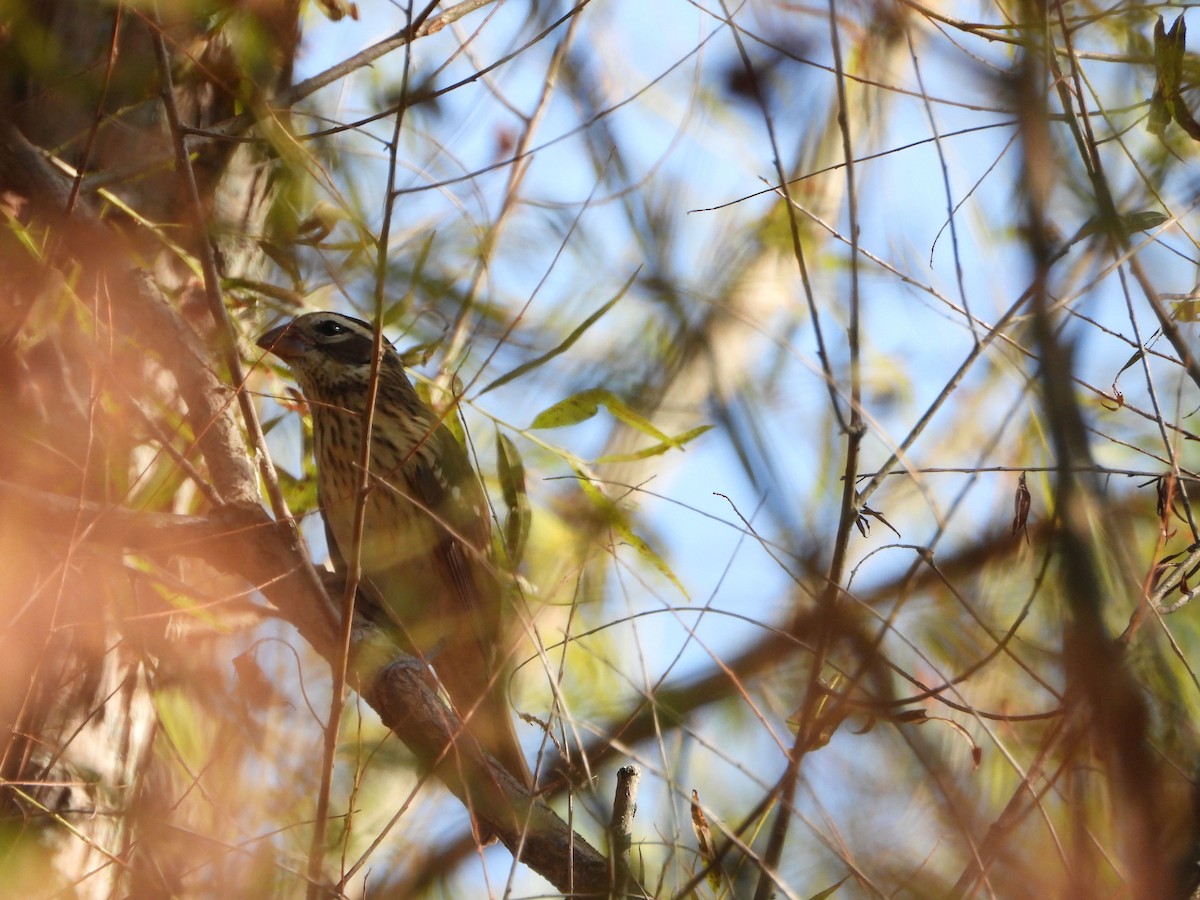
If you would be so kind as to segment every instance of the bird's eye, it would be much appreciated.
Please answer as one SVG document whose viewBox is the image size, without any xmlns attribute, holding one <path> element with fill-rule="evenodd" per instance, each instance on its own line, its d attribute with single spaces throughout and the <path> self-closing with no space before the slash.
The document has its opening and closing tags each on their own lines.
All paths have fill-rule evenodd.
<svg viewBox="0 0 1200 900">
<path fill-rule="evenodd" d="M 322 335 L 328 337 L 332 337 L 346 332 L 347 330 L 344 326 L 337 322 L 332 320 L 326 320 L 316 325 L 315 330 Z"/>
</svg>

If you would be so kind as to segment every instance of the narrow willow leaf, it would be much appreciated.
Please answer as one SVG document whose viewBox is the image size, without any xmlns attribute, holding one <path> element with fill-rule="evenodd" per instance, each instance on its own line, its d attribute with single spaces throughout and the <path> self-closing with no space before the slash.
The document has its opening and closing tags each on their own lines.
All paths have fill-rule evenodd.
<svg viewBox="0 0 1200 900">
<path fill-rule="evenodd" d="M 830 887 L 811 896 L 808 900 L 826 900 L 834 895 L 834 894 L 851 876 L 848 874 L 839 881 Z"/>
<path fill-rule="evenodd" d="M 645 418 L 631 409 L 611 391 L 601 388 L 593 388 L 571 396 L 551 406 L 537 415 L 530 427 L 535 429 L 563 427 L 580 423 L 595 416 L 600 406 L 605 406 L 614 417 L 638 431 L 672 447 L 679 447 L 677 441 L 656 428 Z"/>
<path fill-rule="evenodd" d="M 597 414 L 600 404 L 597 396 L 605 392 L 600 389 L 591 389 L 572 396 L 558 402 L 538 414 L 534 419 L 530 427 L 535 429 L 564 427 L 585 421 Z"/>
<path fill-rule="evenodd" d="M 1134 352 L 1128 360 L 1121 367 L 1114 379 L 1114 383 L 1121 375 L 1123 373 L 1141 360 L 1143 355 L 1143 351 L 1139 350 Z"/>
<path fill-rule="evenodd" d="M 281 415 L 265 418 L 260 420 L 261 433 L 265 436 L 271 433 L 271 431 L 286 419 L 286 415 Z"/>
<path fill-rule="evenodd" d="M 637 461 L 666 453 L 672 449 L 679 449 L 697 437 L 714 427 L 710 425 L 702 425 L 676 436 L 668 443 L 659 443 L 647 448 L 627 454 L 614 454 L 603 456 L 594 461 L 598 464 Z"/>
<path fill-rule="evenodd" d="M 510 565 L 514 569 L 519 565 L 526 545 L 531 521 L 531 510 L 526 490 L 524 466 L 515 444 L 497 429 L 497 442 L 498 474 L 507 511 L 504 526 L 504 542 Z"/>
<path fill-rule="evenodd" d="M 272 260 L 281 271 L 288 276 L 295 288 L 303 283 L 302 275 L 294 253 L 288 248 L 281 247 L 268 240 L 258 240 L 258 247 L 266 256 Z"/>
<path fill-rule="evenodd" d="M 384 314 L 385 325 L 394 325 L 403 314 L 412 308 L 417 287 L 422 281 L 427 263 L 437 236 L 437 229 L 429 232 L 418 251 L 410 268 L 409 283 L 408 289 L 404 295 L 389 305 Z"/>
<path fill-rule="evenodd" d="M 593 325 L 615 305 L 626 293 L 641 270 L 640 265 L 624 284 L 615 296 L 593 313 L 571 332 L 564 341 L 546 353 L 521 365 L 492 381 L 480 391 L 479 395 L 485 394 L 491 390 L 516 379 L 533 370 L 566 351 Z"/>
<path fill-rule="evenodd" d="M 635 533 L 620 509 L 587 477 L 577 471 L 581 488 L 585 495 L 607 516 L 610 526 L 624 542 L 634 549 L 642 558 L 673 584 L 687 601 L 691 601 L 690 595 L 668 565 L 650 546 L 645 540 Z"/>
<path fill-rule="evenodd" d="M 1186 322 L 1193 322 L 1200 321 L 1200 301 L 1193 299 L 1187 299 L 1172 303 L 1172 317 L 1175 321 Z"/>
<path fill-rule="evenodd" d="M 1151 230 L 1158 227 L 1170 219 L 1162 212 L 1151 210 L 1146 210 L 1117 216 L 1115 221 L 1116 229 L 1120 234 L 1127 237 L 1137 233 Z M 1082 225 L 1070 243 L 1074 244 L 1080 240 L 1101 233 L 1104 229 L 1105 218 L 1098 216 L 1093 216 Z"/>
<path fill-rule="evenodd" d="M 320 200 L 312 208 L 308 216 L 298 225 L 295 242 L 311 246 L 317 246 L 332 233 L 339 223 L 347 217 L 345 212 L 335 205 L 324 200 Z"/>
<path fill-rule="evenodd" d="M 629 426 L 642 433 L 673 446 L 678 446 L 674 439 L 657 429 L 646 418 L 635 412 L 614 395 L 606 391 L 605 405 L 612 415 Z"/>
</svg>

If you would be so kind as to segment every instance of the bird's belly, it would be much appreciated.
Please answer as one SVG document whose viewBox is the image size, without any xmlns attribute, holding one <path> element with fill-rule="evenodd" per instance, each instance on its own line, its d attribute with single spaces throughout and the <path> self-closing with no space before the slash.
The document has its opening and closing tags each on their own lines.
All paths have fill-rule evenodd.
<svg viewBox="0 0 1200 900">
<path fill-rule="evenodd" d="M 427 513 L 389 484 L 376 483 L 368 493 L 364 513 L 364 520 L 358 558 L 365 574 L 379 573 L 416 564 L 434 553 L 438 537 L 436 527 Z M 356 505 L 352 494 L 347 497 L 336 497 L 325 502 L 324 514 L 342 557 L 350 564 L 354 547 L 354 527 Z"/>
<path fill-rule="evenodd" d="M 377 429 L 372 448 L 371 477 L 365 503 L 364 524 L 358 558 L 365 573 L 386 571 L 426 557 L 433 552 L 438 536 L 436 526 L 428 514 L 411 498 L 404 473 L 407 457 L 414 452 L 407 442 L 398 442 L 394 436 Z M 361 470 L 356 462 L 361 458 L 360 422 L 357 416 L 326 411 L 314 419 L 318 473 L 318 489 L 324 518 L 342 557 L 349 565 L 354 549 L 354 525 L 356 517 L 356 501 L 361 483 Z"/>
</svg>

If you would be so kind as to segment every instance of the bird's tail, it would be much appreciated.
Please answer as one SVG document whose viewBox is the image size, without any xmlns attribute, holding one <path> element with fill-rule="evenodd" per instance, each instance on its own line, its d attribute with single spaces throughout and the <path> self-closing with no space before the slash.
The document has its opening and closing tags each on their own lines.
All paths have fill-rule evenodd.
<svg viewBox="0 0 1200 900">
<path fill-rule="evenodd" d="M 493 678 L 490 684 L 481 684 L 480 673 L 482 660 L 472 660 L 463 666 L 448 652 L 434 656 L 433 664 L 437 675 L 455 707 L 455 711 L 465 722 L 468 730 L 489 754 L 497 761 L 526 788 L 532 787 L 532 775 L 518 739 L 507 695 L 507 679 L 503 675 Z"/>
<path fill-rule="evenodd" d="M 482 660 L 456 660 L 452 651 L 435 655 L 433 662 L 434 668 L 459 717 L 464 721 L 466 729 L 488 755 L 492 757 L 527 790 L 533 788 L 533 777 L 518 739 L 507 695 L 507 678 L 501 676 L 492 679 L 490 684 L 481 683 Z M 492 830 L 473 819 L 477 836 L 484 844 L 496 838 Z"/>
</svg>

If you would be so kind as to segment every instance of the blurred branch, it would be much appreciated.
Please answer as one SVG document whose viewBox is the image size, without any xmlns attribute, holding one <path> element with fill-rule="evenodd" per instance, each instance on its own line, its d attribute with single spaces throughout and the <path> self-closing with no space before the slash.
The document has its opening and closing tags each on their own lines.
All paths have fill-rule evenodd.
<svg viewBox="0 0 1200 900">
<path fill-rule="evenodd" d="M 315 596 L 300 578 L 294 550 L 286 529 L 269 518 L 261 507 L 224 507 L 205 517 L 133 510 L 40 491 L 0 480 L 0 505 L 6 517 L 35 524 L 39 529 L 52 534 L 77 534 L 83 542 L 158 556 L 185 556 L 203 559 L 218 568 L 241 575 L 261 589 L 318 651 L 330 643 L 337 618 L 326 598 Z"/>
<path fill-rule="evenodd" d="M 512 153 L 514 161 L 503 194 L 501 205 L 490 227 L 486 229 L 482 244 L 478 251 L 475 271 L 455 320 L 450 326 L 443 359 L 443 367 L 447 368 L 438 379 L 445 390 L 452 380 L 452 373 L 466 347 L 469 334 L 469 321 L 485 278 L 493 263 L 494 252 L 521 196 L 521 187 L 532 161 L 531 148 L 557 87 L 561 69 L 583 18 L 582 16 L 573 16 L 564 35 L 555 48 L 547 68 L 545 82 L 534 109 L 525 119 L 521 133 Z M 579 215 L 589 207 L 586 203 L 581 209 Z M 521 318 L 515 317 L 514 326 Z"/>
<path fill-rule="evenodd" d="M 599 729 L 594 739 L 580 749 L 579 758 L 587 758 L 590 770 L 595 770 L 623 749 L 660 737 L 663 731 L 682 727 L 690 717 L 707 708 L 739 696 L 758 679 L 765 677 L 812 648 L 781 628 L 772 629 L 732 659 L 721 660 L 697 674 L 664 682 L 655 690 L 653 699 L 645 698 Z M 953 553 L 929 559 L 930 565 L 878 585 L 868 592 L 854 595 L 855 604 L 872 610 L 901 596 L 917 595 L 964 578 L 977 578 L 988 565 L 1002 565 L 1023 552 L 1023 538 L 1015 540 L 1007 528 L 985 534 Z M 907 697 L 898 697 L 863 713 L 885 717 L 904 707 L 932 699 L 953 709 L 982 717 L 1016 722 L 1025 717 L 1019 713 L 994 713 L 953 703 L 944 695 L 951 681 L 929 686 L 911 682 L 917 693 Z M 439 853 L 430 867 L 440 873 L 474 850 L 475 845 L 468 836 Z M 1045 546 L 1053 532 L 1053 523 L 1044 518 L 1028 524 L 1028 541 L 1035 547 Z M 1109 506 L 1112 516 L 1129 517 L 1142 502 L 1135 497 L 1116 502 Z M 541 770 L 552 773 L 567 773 L 572 767 L 558 753 L 549 754 Z M 560 777 L 542 786 L 545 792 L 556 795 L 563 792 L 575 779 Z M 1030 714 L 1039 719 L 1049 718 L 1044 712 Z M 1062 716 L 1048 716 L 1061 721 Z"/>
<path fill-rule="evenodd" d="M 321 89 L 371 64 L 379 58 L 416 40 L 436 33 L 469 14 L 496 1 L 494 0 L 464 0 L 431 19 L 428 15 L 437 4 L 431 2 L 421 14 L 416 17 L 410 25 L 390 37 L 374 44 L 283 92 L 272 104 L 277 107 L 290 107 Z M 248 127 L 253 121 L 245 114 L 230 121 L 220 128 L 221 133 L 236 134 Z"/>
<path fill-rule="evenodd" d="M 175 168 L 184 185 L 192 219 L 209 311 L 217 328 L 219 351 L 233 383 L 242 386 L 246 378 L 238 352 L 235 330 L 225 304 L 205 204 L 202 200 L 177 104 L 171 70 L 172 65 L 163 36 L 161 23 L 155 20 L 152 39 L 159 75 L 162 82 L 161 96 L 175 151 Z M 260 471 L 275 514 L 281 519 L 290 518 L 250 395 L 238 389 L 236 396 L 242 416 L 255 448 Z"/>
<path fill-rule="evenodd" d="M 153 352 L 175 378 L 199 445 L 218 493 L 225 503 L 257 505 L 258 492 L 255 475 L 242 435 L 232 415 L 232 390 L 213 371 L 207 354 L 194 332 L 183 322 L 147 273 L 135 268 L 117 268 L 113 261 L 128 259 L 128 252 L 118 239 L 83 203 L 77 203 L 72 213 L 66 213 L 69 196 L 68 180 L 53 169 L 38 149 L 0 115 L 0 187 L 16 191 L 28 200 L 37 219 L 57 230 L 59 253 L 83 266 L 99 293 L 109 301 L 107 309 L 122 336 Z"/>
<path fill-rule="evenodd" d="M 432 35 L 472 12 L 491 4 L 496 0 L 465 0 L 432 19 L 419 17 L 414 24 L 276 95 L 268 99 L 270 108 L 286 110 L 320 90 L 368 66 L 389 53 L 406 46 L 416 39 Z M 243 134 L 257 122 L 255 112 L 246 112 L 206 128 L 186 128 L 187 133 L 195 138 L 195 147 L 221 141 L 248 141 Z M 94 191 L 107 185 L 128 180 L 162 165 L 167 159 L 159 155 L 84 178 L 84 193 Z M 581 0 L 575 6 L 536 36 L 526 47 L 541 40 L 576 15 L 591 0 Z M 392 116 L 398 111 L 392 107 L 358 121 L 351 126 L 339 126 L 335 132 Z M 435 92 L 426 99 L 435 98 L 476 80 L 484 75 L 482 71 Z M 508 60 L 511 56 L 490 65 L 485 71 L 495 68 Z M 506 166 L 518 161 L 514 158 L 503 161 L 496 166 Z M 301 140 L 321 135 L 306 135 Z"/>
<path fill-rule="evenodd" d="M 1068 82 L 1051 54 L 1048 58 L 1040 48 L 1052 42 L 1049 20 L 1037 18 L 1034 3 L 1025 7 L 1040 27 L 1030 31 L 1030 44 L 1017 59 L 1013 82 L 1022 113 L 1020 133 L 1023 151 L 1020 187 L 1028 255 L 1033 265 L 1033 337 L 1041 353 L 1040 391 L 1057 471 L 1054 481 L 1055 539 L 1060 548 L 1062 585 L 1069 609 L 1062 640 L 1068 702 L 1084 712 L 1099 756 L 1114 784 L 1114 797 L 1122 824 L 1128 887 L 1135 896 L 1167 897 L 1171 866 L 1161 840 L 1165 823 L 1157 801 L 1161 780 L 1160 764 L 1149 747 L 1149 714 L 1141 691 L 1104 622 L 1105 608 L 1116 595 L 1112 585 L 1138 583 L 1125 572 L 1121 555 L 1101 548 L 1096 528 L 1102 506 L 1100 486 L 1087 470 L 1092 462 L 1089 434 L 1071 378 L 1075 363 L 1073 348 L 1060 340 L 1049 278 L 1055 243 L 1048 212 L 1060 169 L 1049 164 L 1055 139 L 1049 127 L 1046 85 L 1053 85 L 1091 182 L 1101 218 L 1115 222 L 1118 218 L 1086 111 L 1075 107 L 1080 86 L 1074 59 Z M 1098 890 L 1091 842 L 1079 842 L 1073 850 L 1068 873 L 1074 890 L 1085 896 Z M 1055 7 L 1061 32 L 1070 49 L 1070 31 L 1060 7 Z M 1115 237 L 1108 245 L 1115 252 L 1119 245 Z"/>
<path fill-rule="evenodd" d="M 811 652 L 811 647 L 800 642 L 796 635 L 781 629 L 769 629 L 762 638 L 731 659 L 719 661 L 698 674 L 665 682 L 655 691 L 653 702 L 644 699 L 603 730 L 601 736 L 580 751 L 594 767 L 600 765 L 614 752 L 614 741 L 629 746 L 657 736 L 663 729 L 679 725 L 689 716 L 710 705 L 727 701 L 757 678 L 763 677 L 803 652 Z M 984 536 L 953 554 L 936 558 L 936 564 L 879 585 L 868 593 L 854 594 L 854 603 L 865 608 L 874 608 L 899 596 L 918 594 L 964 577 L 977 577 L 986 565 L 1002 563 L 1022 551 L 1022 543 L 1005 529 Z M 1029 525 L 1029 539 L 1035 547 L 1049 539 L 1052 530 L 1049 522 L 1041 520 Z M 920 692 L 915 698 L 898 698 L 896 704 L 916 702 L 932 696 L 945 703 L 940 687 L 926 688 L 914 684 Z M 565 764 L 558 756 L 551 756 L 543 767 L 550 772 L 560 771 Z M 1115 516 L 1127 513 L 1120 504 L 1113 506 Z"/>
<path fill-rule="evenodd" d="M 6 517 L 17 516 L 54 535 L 80 535 L 80 540 L 150 555 L 183 556 L 201 559 L 220 571 L 237 575 L 259 588 L 322 657 L 332 662 L 339 652 L 336 616 L 324 593 L 312 590 L 289 529 L 271 520 L 263 508 L 222 508 L 206 518 L 137 511 L 86 502 L 0 481 L 0 507 Z M 487 823 L 517 858 L 565 892 L 608 894 L 610 879 L 608 860 L 569 828 L 543 800 L 534 796 L 502 768 L 485 756 L 459 720 L 440 699 L 419 662 L 389 647 L 393 661 L 377 672 L 359 670 L 351 681 L 388 727 L 465 802 L 469 782 L 473 814 Z"/>
</svg>

